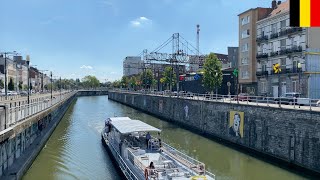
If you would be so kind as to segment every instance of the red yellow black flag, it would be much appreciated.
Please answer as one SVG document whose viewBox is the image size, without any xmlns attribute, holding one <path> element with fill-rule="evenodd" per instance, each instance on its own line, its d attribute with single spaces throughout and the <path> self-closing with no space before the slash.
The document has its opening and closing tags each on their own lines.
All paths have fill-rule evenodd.
<svg viewBox="0 0 320 180">
<path fill-rule="evenodd" d="M 295 27 L 320 27 L 320 0 L 290 0 L 290 26 Z"/>
</svg>

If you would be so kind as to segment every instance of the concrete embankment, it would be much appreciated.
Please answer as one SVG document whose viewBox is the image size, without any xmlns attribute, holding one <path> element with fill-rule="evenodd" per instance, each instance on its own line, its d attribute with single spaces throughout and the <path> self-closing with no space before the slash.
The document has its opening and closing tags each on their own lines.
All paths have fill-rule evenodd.
<svg viewBox="0 0 320 180">
<path fill-rule="evenodd" d="M 62 100 L 49 108 L 42 111 L 31 116 L 24 120 L 1 132 L 0 137 L 0 179 L 21 179 L 45 144 L 48 139 L 72 102 L 76 97 L 76 93 L 71 93 Z"/>
<path fill-rule="evenodd" d="M 203 101 L 187 99 L 135 94 L 113 92 L 109 92 L 109 99 L 116 101 L 151 114 L 181 125 L 196 132 L 228 144 L 280 164 L 286 167 L 290 167 L 306 173 L 318 176 L 320 175 L 320 113 L 311 111 L 299 110 L 293 110 L 270 107 L 266 107 L 208 101 Z"/>
</svg>

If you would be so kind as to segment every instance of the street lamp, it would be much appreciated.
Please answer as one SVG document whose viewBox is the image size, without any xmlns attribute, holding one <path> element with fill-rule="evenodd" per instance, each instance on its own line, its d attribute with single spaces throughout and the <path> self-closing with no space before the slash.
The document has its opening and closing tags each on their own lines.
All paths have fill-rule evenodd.
<svg viewBox="0 0 320 180">
<path fill-rule="evenodd" d="M 5 52 L 1 53 L 0 51 L 0 53 L 3 58 L 3 55 L 5 60 L 4 65 L 5 82 L 5 96 L 7 101 L 7 92 L 8 88 L 7 79 L 7 55 L 15 55 L 19 54 L 15 52 L 17 51 L 12 51 L 14 52 Z"/>
<path fill-rule="evenodd" d="M 27 92 L 28 90 L 27 95 L 28 95 L 27 102 L 29 105 L 30 101 L 30 96 L 29 98 L 30 94 L 30 56 L 28 55 L 27 54 L 26 59 L 28 71 L 27 75 L 28 83 L 27 88 L 28 88 Z"/>
<path fill-rule="evenodd" d="M 301 75 L 302 69 L 302 65 L 299 61 L 298 66 L 299 80 L 299 91 L 302 95 L 301 86 Z"/>
<path fill-rule="evenodd" d="M 52 95 L 52 91 L 53 87 L 51 86 L 53 86 L 52 79 L 52 72 L 51 70 L 50 74 L 51 88 L 51 102 L 53 97 Z"/>
</svg>

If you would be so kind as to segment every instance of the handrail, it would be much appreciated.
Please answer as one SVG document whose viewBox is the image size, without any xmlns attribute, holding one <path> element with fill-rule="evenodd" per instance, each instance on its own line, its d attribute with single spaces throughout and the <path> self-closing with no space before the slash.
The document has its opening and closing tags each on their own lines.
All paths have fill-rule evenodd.
<svg viewBox="0 0 320 180">
<path fill-rule="evenodd" d="M 110 147 L 111 147 L 110 149 L 113 155 L 117 157 L 115 158 L 119 164 L 121 166 L 121 165 L 125 167 L 120 167 L 123 171 L 126 171 L 124 172 L 123 172 L 126 177 L 131 180 L 138 180 L 138 178 L 136 176 L 127 165 L 120 155 L 118 151 L 116 150 L 112 144 L 112 143 L 109 142 Z M 129 175 L 127 174 L 129 171 Z M 122 169 L 123 168 L 125 169 Z"/>
<path fill-rule="evenodd" d="M 320 111 L 320 99 L 303 98 L 275 97 L 260 96 L 242 95 L 241 94 L 237 95 L 231 95 L 209 94 L 187 93 L 186 92 L 182 93 L 165 91 L 135 91 L 125 90 L 113 89 L 108 92 L 117 92 L 124 93 L 149 95 L 174 98 L 187 99 L 206 101 L 211 101 L 227 103 L 234 104 L 242 104 L 258 106 L 265 107 L 274 107 L 288 109 L 296 109 L 312 111 Z"/>
</svg>

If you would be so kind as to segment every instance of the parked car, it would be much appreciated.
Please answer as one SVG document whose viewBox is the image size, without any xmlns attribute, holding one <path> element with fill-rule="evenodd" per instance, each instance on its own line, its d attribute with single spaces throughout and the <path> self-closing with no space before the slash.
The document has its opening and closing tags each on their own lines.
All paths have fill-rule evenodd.
<svg viewBox="0 0 320 180">
<path fill-rule="evenodd" d="M 238 94 L 238 96 L 235 96 L 234 99 L 240 101 L 252 101 L 250 99 L 250 95 L 247 93 L 242 93 Z"/>
<path fill-rule="evenodd" d="M 27 96 L 28 95 L 27 91 L 21 91 L 20 94 L 22 96 Z"/>
<path fill-rule="evenodd" d="M 297 99 L 300 98 L 301 94 L 296 92 L 289 92 L 291 93 L 286 93 L 283 95 L 274 99 L 275 103 L 277 104 L 281 103 L 282 104 L 289 104 L 287 105 L 297 104 Z"/>
</svg>

